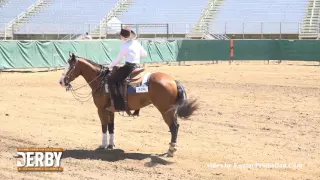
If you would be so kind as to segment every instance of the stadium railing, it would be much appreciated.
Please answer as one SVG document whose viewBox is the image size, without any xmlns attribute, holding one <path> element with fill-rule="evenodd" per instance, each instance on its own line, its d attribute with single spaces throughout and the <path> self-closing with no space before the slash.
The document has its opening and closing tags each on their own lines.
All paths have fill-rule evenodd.
<svg viewBox="0 0 320 180">
<path fill-rule="evenodd" d="M 269 34 L 279 35 L 281 40 L 281 35 L 294 34 L 299 34 L 301 23 L 297 22 L 239 22 L 235 23 L 225 22 L 219 22 L 219 24 L 216 23 L 209 28 L 208 32 L 212 34 L 228 35 L 229 37 L 234 34 L 244 39 L 246 34 L 253 34 L 260 39 Z M 13 27 L 13 34 L 8 34 L 5 30 L 5 24 L 0 24 L 0 39 L 5 39 L 12 36 L 16 39 L 24 39 L 22 38 L 16 38 L 17 36 L 22 37 L 24 36 L 31 41 L 32 35 L 45 37 L 40 39 L 50 40 L 59 39 L 72 40 L 77 39 L 80 35 L 91 31 L 91 29 L 94 25 L 85 23 L 73 24 L 38 23 L 33 25 L 31 29 L 26 29 L 29 27 L 24 27 L 24 30 L 20 29 L 19 31 Z M 177 23 L 173 23 L 169 24 L 128 24 L 139 36 L 148 37 L 167 37 L 171 38 L 179 36 L 179 38 L 186 38 L 191 37 L 193 28 L 195 24 Z M 121 26 L 125 26 L 126 24 L 110 24 L 108 28 L 101 29 L 101 33 L 97 35 L 91 35 L 96 39 L 117 38 L 116 33 L 120 30 Z M 193 37 L 203 37 L 204 34 L 193 35 Z"/>
</svg>

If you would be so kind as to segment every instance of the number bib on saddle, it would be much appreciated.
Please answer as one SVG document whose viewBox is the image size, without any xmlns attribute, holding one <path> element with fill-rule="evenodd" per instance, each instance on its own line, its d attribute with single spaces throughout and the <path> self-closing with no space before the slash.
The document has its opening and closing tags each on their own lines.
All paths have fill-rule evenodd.
<svg viewBox="0 0 320 180">
<path fill-rule="evenodd" d="M 128 94 L 141 93 L 146 93 L 148 92 L 149 84 L 149 80 L 151 74 L 153 74 L 149 72 L 145 74 L 143 79 L 140 85 L 135 87 L 133 86 L 128 85 Z"/>
<path fill-rule="evenodd" d="M 136 87 L 136 93 L 143 93 L 148 92 L 148 87 L 144 85 L 145 86 Z"/>
</svg>

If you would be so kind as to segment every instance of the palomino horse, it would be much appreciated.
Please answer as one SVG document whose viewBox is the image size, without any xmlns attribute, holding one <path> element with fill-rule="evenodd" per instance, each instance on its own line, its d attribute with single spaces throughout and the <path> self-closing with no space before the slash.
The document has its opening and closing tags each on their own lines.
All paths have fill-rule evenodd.
<svg viewBox="0 0 320 180">
<path fill-rule="evenodd" d="M 144 93 L 134 93 L 128 95 L 128 107 L 132 110 L 138 110 L 148 105 L 153 104 L 160 112 L 171 133 L 171 141 L 169 144 L 169 149 L 167 155 L 172 157 L 177 149 L 176 148 L 177 138 L 179 126 L 177 119 L 177 117 L 186 118 L 190 117 L 198 107 L 196 100 L 188 100 L 186 96 L 186 92 L 181 84 L 168 75 L 160 72 L 149 74 L 148 85 L 148 91 Z M 102 65 L 93 62 L 84 58 L 76 57 L 73 53 L 69 53 L 70 57 L 66 66 L 65 71 L 60 79 L 60 84 L 68 89 L 72 86 L 69 84 L 81 74 L 92 89 L 92 95 L 94 103 L 98 110 L 99 117 L 102 125 L 102 144 L 99 148 L 113 149 L 115 145 L 114 138 L 114 112 L 107 111 L 106 108 L 110 106 L 110 95 L 105 90 L 104 84 L 102 82 L 106 79 L 104 74 L 108 74 L 111 72 Z M 110 138 L 108 145 L 107 130 L 109 131 Z"/>
</svg>

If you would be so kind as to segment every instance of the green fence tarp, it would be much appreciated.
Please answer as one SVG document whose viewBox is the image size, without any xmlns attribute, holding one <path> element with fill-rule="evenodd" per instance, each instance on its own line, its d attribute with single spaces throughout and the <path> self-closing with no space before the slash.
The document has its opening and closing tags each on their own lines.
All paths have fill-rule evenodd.
<svg viewBox="0 0 320 180">
<path fill-rule="evenodd" d="M 100 64 L 108 64 L 116 58 L 119 52 L 121 44 L 120 40 L 96 40 L 92 41 L 0 41 L 0 69 L 40 68 L 53 67 L 59 67 L 64 66 L 68 58 L 69 52 L 74 52 L 77 56 L 84 57 Z M 147 57 L 142 58 L 141 63 L 177 61 L 199 61 L 222 60 L 229 60 L 230 54 L 230 40 L 188 40 L 166 41 L 151 41 L 143 40 L 141 43 L 148 53 Z M 320 61 L 320 41 L 314 40 L 234 40 L 234 60 L 291 60 Z"/>
<path fill-rule="evenodd" d="M 117 40 L 110 40 L 108 41 L 0 41 L 0 68 L 8 69 L 15 68 L 13 69 L 33 68 L 56 67 L 60 67 L 65 65 L 67 60 L 69 57 L 69 51 L 75 53 L 77 56 L 84 57 L 93 61 L 101 64 L 105 64 L 109 63 L 116 58 L 119 52 L 120 48 L 121 42 Z"/>
<path fill-rule="evenodd" d="M 269 40 L 235 40 L 234 43 L 234 60 L 270 60 L 277 59 L 279 56 L 279 45 L 275 42 L 277 41 Z"/>
<path fill-rule="evenodd" d="M 155 62 L 161 62 L 176 61 L 177 53 L 178 53 L 177 48 L 177 41 L 165 41 L 161 42 L 155 41 L 141 41 L 143 47 L 144 47 L 148 54 L 148 56 L 141 59 L 142 61 L 146 63 Z"/>
<path fill-rule="evenodd" d="M 178 52 L 177 61 L 201 61 L 220 60 L 228 60 L 230 55 L 230 41 L 226 40 L 182 40 L 177 42 L 178 44 Z"/>
<path fill-rule="evenodd" d="M 320 41 L 316 40 L 234 40 L 234 60 L 290 60 L 311 61 L 320 61 Z"/>
<path fill-rule="evenodd" d="M 118 55 L 122 41 L 116 40 L 105 40 L 103 41 L 0 41 L 0 68 L 5 69 L 35 68 L 52 67 L 60 67 L 65 65 L 69 55 L 69 51 L 74 53 L 78 56 L 87 58 L 97 63 L 103 64 L 107 64 L 113 61 Z M 177 53 L 177 41 L 171 41 L 157 42 L 155 41 L 142 41 L 141 43 L 148 53 L 148 57 L 141 58 L 143 62 L 159 62 L 176 61 Z"/>
<path fill-rule="evenodd" d="M 291 40 L 293 41 L 285 40 L 280 40 L 282 41 L 277 41 L 279 48 L 281 56 L 281 60 L 294 60 L 313 61 L 319 61 L 320 59 L 320 41 L 316 40 Z"/>
</svg>

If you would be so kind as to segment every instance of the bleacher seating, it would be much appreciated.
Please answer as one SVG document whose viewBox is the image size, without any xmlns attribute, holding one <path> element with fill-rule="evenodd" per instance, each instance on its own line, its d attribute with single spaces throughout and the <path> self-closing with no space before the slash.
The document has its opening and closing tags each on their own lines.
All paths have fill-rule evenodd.
<svg viewBox="0 0 320 180">
<path fill-rule="evenodd" d="M 36 0 L 11 0 L 9 1 L 1 7 L 0 12 L 0 28 L 2 28 L 8 23 L 15 18 L 26 9 L 32 5 L 35 1 Z"/>
<path fill-rule="evenodd" d="M 158 23 L 171 24 L 170 31 L 174 31 L 176 33 L 183 33 L 190 32 L 191 28 L 196 24 L 203 10 L 206 8 L 208 0 L 164 0 L 160 1 L 140 0 L 136 0 L 132 6 L 120 19 L 124 24 L 129 23 L 135 24 L 136 23 Z M 163 29 L 151 28 L 144 28 L 143 31 L 144 33 L 149 32 L 163 32 Z"/>
<path fill-rule="evenodd" d="M 259 34 L 262 32 L 266 34 L 279 33 L 299 33 L 299 24 L 302 21 L 306 11 L 308 0 L 225 0 L 220 9 L 215 19 L 212 21 L 212 25 L 210 27 L 211 30 L 218 33 L 237 34 L 247 33 L 254 34 L 254 33 Z M 280 21 L 281 23 L 281 31 L 280 28 Z"/>
<path fill-rule="evenodd" d="M 56 0 L 50 7 L 46 8 L 34 18 L 27 24 L 21 28 L 17 33 L 25 34 L 29 33 L 38 34 L 57 34 L 78 33 L 82 34 L 89 31 L 89 24 L 91 29 L 100 23 L 100 21 L 112 8 L 119 0 L 89 0 L 91 1 L 83 0 Z"/>
<path fill-rule="evenodd" d="M 260 34 L 261 32 L 265 34 L 276 33 L 299 33 L 299 23 L 301 23 L 306 13 L 306 9 L 308 4 L 308 0 L 224 0 L 210 26 L 210 30 L 215 33 L 240 34 Z M 43 9 L 35 17 L 31 18 L 29 23 L 24 24 L 14 33 L 19 34 L 82 34 L 89 31 L 89 28 L 94 29 L 116 4 L 119 0 L 55 0 L 50 6 Z M 159 24 L 169 24 L 169 33 L 181 34 L 190 33 L 202 14 L 208 4 L 208 0 L 164 0 L 160 1 L 142 0 L 136 0 L 120 18 L 120 21 L 125 24 L 142 24 L 146 23 Z M 0 10 L 0 30 L 3 28 L 5 23 L 8 23 L 33 4 L 37 0 L 9 0 Z M 152 27 L 140 29 L 140 33 L 162 33 L 166 32 L 166 28 L 155 28 Z"/>
</svg>

